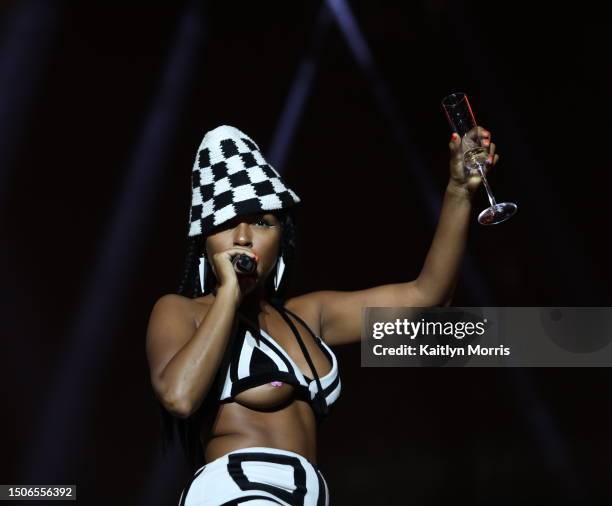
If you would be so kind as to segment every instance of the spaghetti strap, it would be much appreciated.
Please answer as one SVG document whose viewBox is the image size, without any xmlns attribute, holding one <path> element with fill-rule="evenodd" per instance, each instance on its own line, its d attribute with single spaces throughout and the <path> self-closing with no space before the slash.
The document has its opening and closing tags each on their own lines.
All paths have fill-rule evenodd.
<svg viewBox="0 0 612 506">
<path fill-rule="evenodd" d="M 285 312 L 286 310 L 283 306 L 272 303 L 271 304 L 281 315 L 286 322 L 290 327 L 296 338 L 306 360 L 313 373 L 317 386 L 322 410 L 325 415 L 329 413 L 329 407 L 325 398 L 324 392 L 317 371 L 299 333 L 294 324 Z"/>
<path fill-rule="evenodd" d="M 296 314 L 285 307 L 283 307 L 284 311 L 285 311 L 294 317 L 305 327 L 315 340 L 315 343 L 317 338 L 317 337 L 305 321 Z"/>
</svg>

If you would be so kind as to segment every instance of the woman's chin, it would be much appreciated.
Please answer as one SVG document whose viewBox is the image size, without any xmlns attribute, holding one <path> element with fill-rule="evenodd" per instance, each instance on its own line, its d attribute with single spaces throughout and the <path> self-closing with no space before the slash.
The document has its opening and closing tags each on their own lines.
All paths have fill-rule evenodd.
<svg viewBox="0 0 612 506">
<path fill-rule="evenodd" d="M 257 278 L 256 276 L 248 275 L 239 275 L 238 278 L 239 283 L 241 288 L 245 291 L 250 291 L 256 286 L 257 282 Z"/>
</svg>

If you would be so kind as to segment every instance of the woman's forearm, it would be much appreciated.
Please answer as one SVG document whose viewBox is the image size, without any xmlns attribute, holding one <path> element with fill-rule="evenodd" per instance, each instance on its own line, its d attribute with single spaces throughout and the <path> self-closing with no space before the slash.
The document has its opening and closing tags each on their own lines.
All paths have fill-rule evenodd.
<svg viewBox="0 0 612 506">
<path fill-rule="evenodd" d="M 422 269 L 416 281 L 420 292 L 430 301 L 433 306 L 449 304 L 455 288 L 466 244 L 472 207 L 470 194 L 465 188 L 457 187 L 451 180 L 446 188 L 439 220 L 432 243 L 428 252 Z"/>
<path fill-rule="evenodd" d="M 194 335 L 180 351 L 168 363 L 162 374 L 164 383 L 168 386 L 170 401 L 179 416 L 187 417 L 198 408 L 210 389 L 226 349 L 233 324 L 236 311 L 235 296 L 231 291 L 220 288 L 213 303 L 208 310 Z"/>
</svg>

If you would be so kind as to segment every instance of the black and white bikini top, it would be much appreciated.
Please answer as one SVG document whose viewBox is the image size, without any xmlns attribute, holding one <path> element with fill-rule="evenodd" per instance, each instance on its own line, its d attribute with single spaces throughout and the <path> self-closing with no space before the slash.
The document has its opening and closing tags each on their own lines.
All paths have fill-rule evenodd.
<svg viewBox="0 0 612 506">
<path fill-rule="evenodd" d="M 307 377 L 286 352 L 270 335 L 255 326 L 238 311 L 238 317 L 243 324 L 233 343 L 225 371 L 218 378 L 220 382 L 217 387 L 220 391 L 218 399 L 221 403 L 232 402 L 237 394 L 250 388 L 274 381 L 281 381 L 294 386 L 298 396 L 310 403 L 319 422 L 329 414 L 329 408 L 339 396 L 341 388 L 337 359 L 328 345 L 319 337 L 315 335 L 307 324 L 298 316 L 279 304 L 270 303 L 286 321 L 294 334 L 308 364 L 314 375 L 314 379 Z M 331 370 L 324 377 L 319 377 L 309 354 L 297 329 L 286 313 L 290 314 L 308 330 L 331 364 Z"/>
</svg>

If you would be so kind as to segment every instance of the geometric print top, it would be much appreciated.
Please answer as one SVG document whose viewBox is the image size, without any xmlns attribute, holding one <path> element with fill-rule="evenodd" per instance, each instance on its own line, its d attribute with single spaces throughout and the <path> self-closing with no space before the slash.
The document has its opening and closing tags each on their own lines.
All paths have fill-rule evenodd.
<svg viewBox="0 0 612 506">
<path fill-rule="evenodd" d="M 219 397 L 221 403 L 231 402 L 237 394 L 250 388 L 273 381 L 282 381 L 295 387 L 297 396 L 310 404 L 319 423 L 329 412 L 329 407 L 339 398 L 341 387 L 337 358 L 331 349 L 320 337 L 315 335 L 303 320 L 284 307 L 274 305 L 284 317 L 284 312 L 288 312 L 306 327 L 331 364 L 330 372 L 319 378 L 315 368 L 299 333 L 293 324 L 290 325 L 312 371 L 314 371 L 315 379 L 307 377 L 287 353 L 267 332 L 253 327 L 239 313 L 239 317 L 245 324 L 244 332 L 238 333 L 224 377 L 225 376 Z"/>
</svg>

